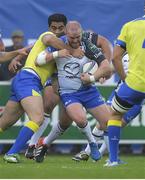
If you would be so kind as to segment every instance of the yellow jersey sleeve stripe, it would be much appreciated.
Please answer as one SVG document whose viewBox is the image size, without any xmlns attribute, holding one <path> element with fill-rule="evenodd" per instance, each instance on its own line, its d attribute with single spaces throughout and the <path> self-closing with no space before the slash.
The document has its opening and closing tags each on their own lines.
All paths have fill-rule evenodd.
<svg viewBox="0 0 145 180">
<path fill-rule="evenodd" d="M 122 126 L 122 122 L 118 120 L 109 120 L 108 122 L 108 126 L 116 126 L 121 127 Z"/>
<path fill-rule="evenodd" d="M 29 128 L 34 132 L 36 132 L 39 128 L 38 124 L 37 124 L 33 121 L 29 121 L 24 125 Z"/>
</svg>

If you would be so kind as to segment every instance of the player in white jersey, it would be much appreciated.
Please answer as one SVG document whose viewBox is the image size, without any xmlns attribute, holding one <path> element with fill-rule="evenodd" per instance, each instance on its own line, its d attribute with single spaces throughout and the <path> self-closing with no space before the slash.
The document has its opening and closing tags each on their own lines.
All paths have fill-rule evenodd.
<svg viewBox="0 0 145 180">
<path fill-rule="evenodd" d="M 57 68 L 58 72 L 58 77 L 59 87 L 60 96 L 67 113 L 71 119 L 70 122 L 58 122 L 52 129 L 48 136 L 44 140 L 42 145 L 36 150 L 36 154 L 35 158 L 37 162 L 42 162 L 45 154 L 47 150 L 47 145 L 50 144 L 65 131 L 64 126 L 68 123 L 69 127 L 73 120 L 82 132 L 84 133 L 89 143 L 91 150 L 91 157 L 95 160 L 99 160 L 101 157 L 97 150 L 97 146 L 91 133 L 91 130 L 86 118 L 86 114 L 83 108 L 84 107 L 97 119 L 98 119 L 103 130 L 105 129 L 108 116 L 109 112 L 99 92 L 96 87 L 89 84 L 84 85 L 81 80 L 85 74 L 82 74 L 82 68 L 85 63 L 89 61 L 89 60 L 85 55 L 82 59 L 78 59 L 73 57 L 69 58 L 60 58 L 56 59 Z M 80 25 L 77 21 L 72 21 L 67 24 L 67 30 L 66 32 L 68 45 L 75 49 L 81 45 L 85 50 L 84 44 L 80 44 L 81 42 L 81 34 L 82 30 Z M 107 59 L 103 55 L 99 50 L 98 52 L 97 63 L 99 64 L 99 68 L 95 74 L 94 81 L 101 77 L 105 77 L 110 76 L 110 72 L 111 72 L 109 64 Z M 88 78 L 91 76 L 87 74 Z"/>
</svg>

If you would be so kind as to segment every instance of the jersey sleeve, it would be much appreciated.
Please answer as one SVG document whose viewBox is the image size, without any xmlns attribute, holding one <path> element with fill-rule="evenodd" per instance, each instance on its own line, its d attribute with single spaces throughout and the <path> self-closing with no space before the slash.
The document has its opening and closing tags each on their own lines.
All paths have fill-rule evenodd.
<svg viewBox="0 0 145 180">
<path fill-rule="evenodd" d="M 47 32 L 45 32 L 40 35 L 38 39 L 39 40 L 42 42 L 42 38 L 46 35 L 54 35 L 55 37 L 55 34 L 49 31 Z"/>
<path fill-rule="evenodd" d="M 117 39 L 115 44 L 118 46 L 119 46 L 126 50 L 126 46 L 127 36 L 127 32 L 128 24 L 125 24 L 122 28 L 120 34 Z"/>
<path fill-rule="evenodd" d="M 88 56 L 88 58 L 93 60 L 97 62 L 98 65 L 100 65 L 100 63 L 106 59 L 104 55 L 103 54 L 100 49 L 91 42 L 88 40 L 86 41 L 85 42 L 85 54 L 87 58 Z"/>
<path fill-rule="evenodd" d="M 92 33 L 91 40 L 91 42 L 97 46 L 98 36 L 98 34 L 94 33 Z"/>
</svg>

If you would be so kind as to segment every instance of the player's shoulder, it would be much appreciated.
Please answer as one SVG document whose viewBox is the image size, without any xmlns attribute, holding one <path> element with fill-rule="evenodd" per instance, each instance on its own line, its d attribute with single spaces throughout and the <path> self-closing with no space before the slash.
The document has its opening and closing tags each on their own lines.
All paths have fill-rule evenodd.
<svg viewBox="0 0 145 180">
<path fill-rule="evenodd" d="M 137 22 L 143 20 L 145 20 L 145 14 L 144 16 L 137 18 L 131 21 L 132 22 Z"/>
<path fill-rule="evenodd" d="M 124 26 L 127 27 L 131 26 L 137 23 L 139 23 L 143 20 L 145 20 L 145 16 L 141 17 L 140 17 L 126 23 Z"/>
<path fill-rule="evenodd" d="M 53 35 L 55 34 L 49 31 L 45 31 L 47 32 L 42 32 L 44 33 L 40 34 L 39 38 L 41 38 L 46 35 Z"/>
<path fill-rule="evenodd" d="M 123 27 L 121 28 L 126 29 L 132 24 L 132 21 L 128 21 L 130 22 L 126 22 L 123 26 Z"/>
<path fill-rule="evenodd" d="M 65 43 L 67 42 L 67 37 L 68 36 L 64 35 L 59 38 Z"/>
</svg>

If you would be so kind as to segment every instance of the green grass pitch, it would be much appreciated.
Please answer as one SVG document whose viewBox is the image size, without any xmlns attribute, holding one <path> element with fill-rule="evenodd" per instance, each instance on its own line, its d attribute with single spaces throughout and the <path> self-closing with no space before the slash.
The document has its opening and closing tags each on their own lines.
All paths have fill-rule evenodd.
<svg viewBox="0 0 145 180">
<path fill-rule="evenodd" d="M 99 161 L 95 163 L 94 163 L 90 158 L 88 162 L 75 162 L 71 160 L 71 156 L 57 155 L 48 155 L 43 163 L 37 163 L 32 160 L 28 160 L 23 156 L 21 156 L 22 160 L 22 162 L 18 164 L 9 164 L 4 162 L 2 158 L 4 157 L 1 154 L 0 159 L 0 179 L 3 178 L 11 179 L 9 178 L 18 179 L 22 178 L 37 179 L 41 179 L 45 178 L 50 179 L 91 179 L 99 179 L 103 178 L 107 179 L 112 178 L 117 179 L 115 178 L 124 179 L 132 179 L 137 178 L 135 179 L 145 178 L 145 156 L 121 156 L 121 159 L 127 162 L 127 164 L 112 168 L 107 168 L 103 167 L 106 157 L 104 157 Z"/>
</svg>

